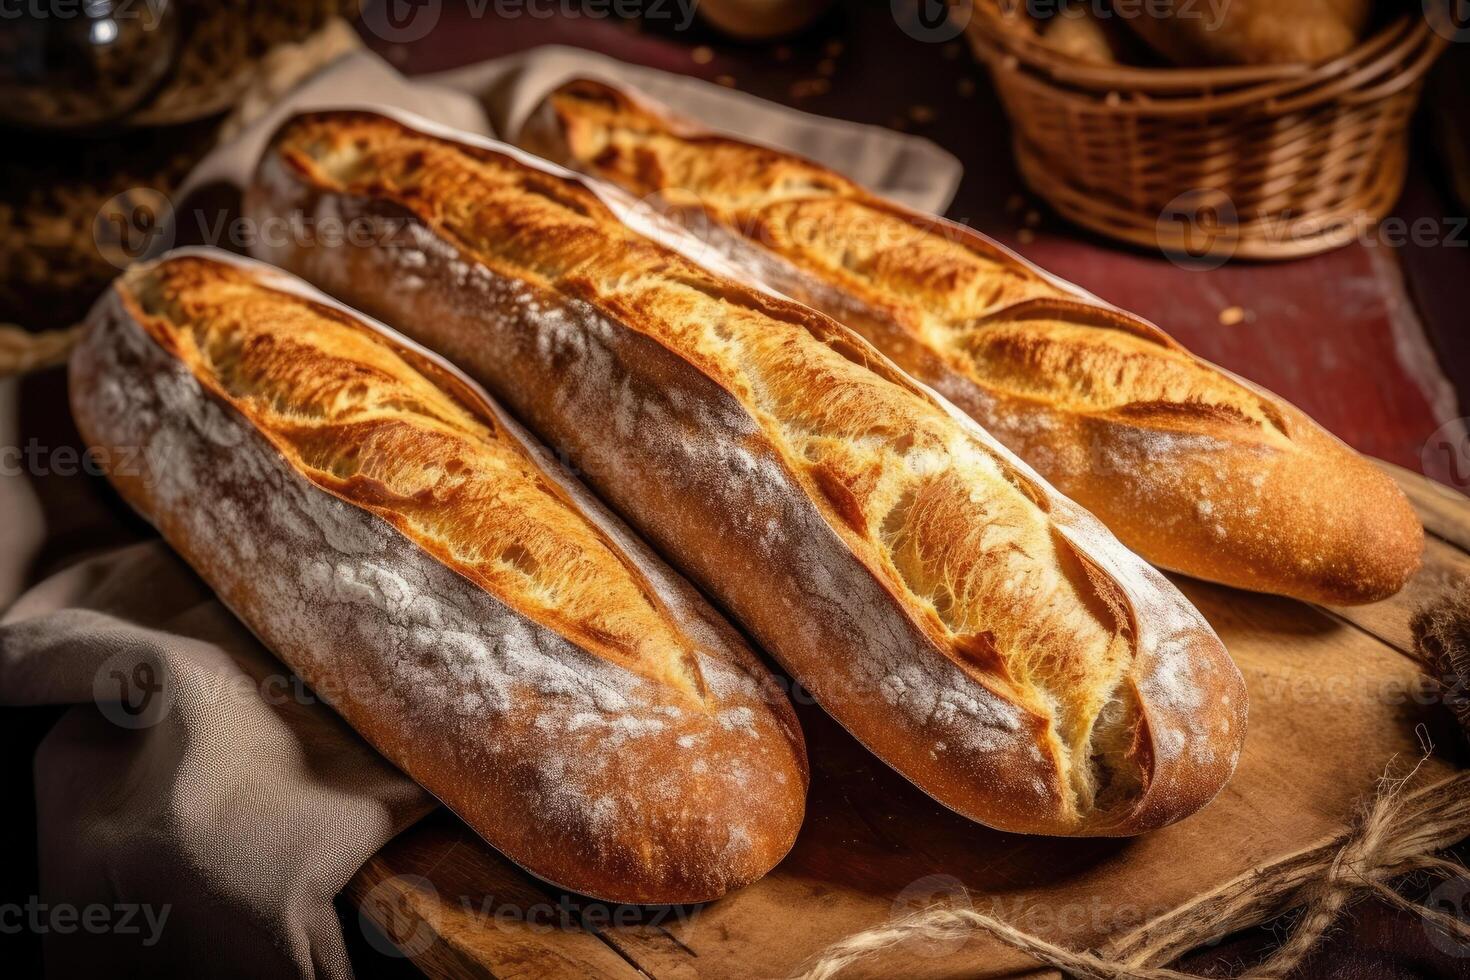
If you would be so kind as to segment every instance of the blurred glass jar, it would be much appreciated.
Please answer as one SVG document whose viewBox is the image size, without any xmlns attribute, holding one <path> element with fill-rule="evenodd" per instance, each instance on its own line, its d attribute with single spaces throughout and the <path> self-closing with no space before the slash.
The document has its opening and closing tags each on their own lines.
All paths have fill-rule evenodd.
<svg viewBox="0 0 1470 980">
<path fill-rule="evenodd" d="M 70 129 L 97 127 L 122 118 L 146 101 L 167 78 L 178 56 L 180 31 L 177 4 L 171 0 L 12 0 L 0 7 L 0 121 L 37 128 Z"/>
</svg>

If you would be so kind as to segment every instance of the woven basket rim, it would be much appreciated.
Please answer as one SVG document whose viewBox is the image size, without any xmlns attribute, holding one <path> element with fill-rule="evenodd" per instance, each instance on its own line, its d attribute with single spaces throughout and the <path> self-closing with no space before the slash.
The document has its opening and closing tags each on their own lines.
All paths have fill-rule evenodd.
<svg viewBox="0 0 1470 980">
<path fill-rule="evenodd" d="M 986 65 L 1012 124 L 1013 151 L 1024 183 L 1071 221 L 1117 239 L 1186 256 L 1202 248 L 1213 258 L 1285 259 L 1324 251 L 1352 240 L 1362 222 L 1377 220 L 1389 211 L 1403 184 L 1407 144 L 1405 129 L 1430 66 L 1451 42 L 1417 11 L 1393 14 L 1351 50 L 1317 63 L 1258 67 L 1150 68 L 1085 63 L 1045 45 L 1018 13 L 1018 0 L 951 0 L 974 3 L 965 33 L 980 60 Z M 1176 192 L 1192 190 L 1224 194 L 1229 214 L 1196 220 L 1209 207 Z"/>
<path fill-rule="evenodd" d="M 970 0 L 974 6 L 966 30 L 978 52 L 997 70 L 1005 70 L 1013 82 L 1025 79 L 1029 87 L 1048 89 L 1053 97 L 1069 97 L 1093 107 L 1103 102 L 1116 111 L 1166 114 L 1225 110 L 1248 105 L 1267 106 L 1272 111 L 1293 111 L 1330 100 L 1366 101 L 1383 98 L 1417 83 L 1451 41 L 1434 31 L 1427 18 L 1409 10 L 1389 20 L 1349 51 L 1318 63 L 1238 67 L 1147 67 L 1091 64 L 1069 57 L 1041 43 L 1037 37 L 1015 28 L 1016 17 L 1001 13 L 1001 5 L 1011 0 Z"/>
<path fill-rule="evenodd" d="M 1407 150 L 1401 143 L 1389 144 L 1364 201 L 1347 208 L 1335 208 L 1295 218 L 1289 216 L 1250 220 L 1236 224 L 1230 232 L 1201 255 L 1258 261 L 1279 261 L 1317 254 L 1348 243 L 1358 236 L 1361 222 L 1380 219 L 1398 196 L 1398 188 L 1407 165 Z M 1028 182 L 1066 218 L 1090 230 L 1146 250 L 1193 254 L 1184 242 L 1170 238 L 1156 220 L 1146 221 L 1125 206 L 1106 204 L 1094 194 L 1052 179 L 1039 159 L 1020 141 L 1014 147 L 1018 165 Z"/>
</svg>

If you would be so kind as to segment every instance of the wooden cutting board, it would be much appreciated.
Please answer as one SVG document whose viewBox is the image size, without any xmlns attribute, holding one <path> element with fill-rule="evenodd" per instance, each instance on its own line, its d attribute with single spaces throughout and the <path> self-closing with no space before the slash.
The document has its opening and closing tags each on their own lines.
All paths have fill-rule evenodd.
<svg viewBox="0 0 1470 980">
<path fill-rule="evenodd" d="M 1429 532 L 1424 568 L 1398 597 L 1367 607 L 1328 609 L 1176 578 L 1219 633 L 1245 675 L 1251 696 L 1249 737 L 1236 776 L 1217 800 L 1193 818 L 1139 839 L 1079 840 L 1027 837 L 990 831 L 946 811 L 873 758 L 817 707 L 797 704 L 809 745 L 812 779 L 806 824 L 790 855 L 766 879 L 716 902 L 672 909 L 613 906 L 560 892 L 519 870 L 442 809 L 399 836 L 364 866 L 346 890 L 354 905 L 426 973 L 436 977 L 788 977 L 832 942 L 937 901 L 968 904 L 1073 949 L 1093 947 L 1131 932 L 1189 900 L 1313 849 L 1331 847 L 1386 768 L 1407 769 L 1430 741 L 1437 752 L 1416 775 L 1416 786 L 1445 778 L 1463 761 L 1449 715 L 1431 703 L 1412 660 L 1408 620 L 1414 609 L 1470 570 L 1470 500 L 1404 469 L 1388 467 L 1414 503 Z M 1013 976 L 1037 964 L 979 933 L 939 947 L 909 942 L 843 976 L 970 977 Z"/>
</svg>

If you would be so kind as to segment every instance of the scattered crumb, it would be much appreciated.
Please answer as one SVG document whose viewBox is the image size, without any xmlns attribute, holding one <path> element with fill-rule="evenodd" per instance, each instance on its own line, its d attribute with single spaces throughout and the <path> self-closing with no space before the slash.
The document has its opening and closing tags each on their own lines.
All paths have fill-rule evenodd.
<svg viewBox="0 0 1470 980">
<path fill-rule="evenodd" d="M 957 90 L 959 95 L 964 98 L 969 98 L 973 96 L 976 90 L 976 86 L 974 80 L 968 77 L 960 78 L 957 84 Z"/>
<path fill-rule="evenodd" d="M 732 88 L 736 88 L 736 80 L 734 76 L 729 74 L 721 74 L 715 77 L 715 82 L 720 85 L 725 87 Z"/>
<path fill-rule="evenodd" d="M 714 52 L 710 47 L 701 45 L 693 49 L 691 53 L 691 57 L 696 64 L 708 64 L 712 62 L 714 58 Z"/>
<path fill-rule="evenodd" d="M 1218 320 L 1221 325 L 1230 326 L 1238 324 L 1242 322 L 1247 318 L 1246 311 L 1242 308 L 1238 306 L 1232 306 L 1220 311 L 1218 315 Z"/>
<path fill-rule="evenodd" d="M 1035 237 L 1034 233 L 1031 229 L 1022 227 L 1017 233 L 1017 240 L 1022 244 L 1029 244 L 1034 241 Z"/>
<path fill-rule="evenodd" d="M 816 70 L 819 75 L 830 77 L 836 73 L 836 62 L 832 59 L 828 58 L 824 58 L 816 65 Z"/>
<path fill-rule="evenodd" d="M 791 85 L 789 93 L 793 99 L 799 99 L 826 94 L 830 89 L 831 85 L 830 80 L 824 78 L 801 79 Z"/>
<path fill-rule="evenodd" d="M 1019 212 L 1025 205 L 1025 200 L 1020 194 L 1010 194 L 1005 203 L 1005 208 L 1008 213 L 1014 214 Z"/>
<path fill-rule="evenodd" d="M 1023 222 L 1026 227 L 1033 228 L 1039 226 L 1041 219 L 1039 212 L 1034 209 L 1026 211 L 1023 217 Z"/>
<path fill-rule="evenodd" d="M 824 46 L 824 52 L 828 57 L 833 58 L 839 57 L 843 52 L 845 48 L 844 42 L 835 39 L 827 42 Z"/>
<path fill-rule="evenodd" d="M 932 107 L 925 105 L 914 105 L 909 107 L 908 111 L 908 115 L 911 120 L 917 124 L 923 125 L 934 121 L 937 117 L 937 113 Z"/>
</svg>

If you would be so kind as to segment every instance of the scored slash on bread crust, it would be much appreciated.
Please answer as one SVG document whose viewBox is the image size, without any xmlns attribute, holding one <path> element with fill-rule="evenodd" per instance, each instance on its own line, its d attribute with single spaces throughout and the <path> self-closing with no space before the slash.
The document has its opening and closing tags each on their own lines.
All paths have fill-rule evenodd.
<svg viewBox="0 0 1470 980">
<path fill-rule="evenodd" d="M 790 705 L 736 632 L 584 493 L 543 465 L 519 431 L 449 366 L 271 269 L 201 250 L 131 268 L 99 302 L 70 368 L 74 414 L 90 444 L 142 448 L 147 472 L 109 474 L 125 498 L 150 520 L 254 632 L 370 742 L 513 861 L 561 887 L 615 901 L 666 903 L 709 900 L 764 875 L 791 847 L 802 819 L 807 778 L 803 741 Z"/>
<path fill-rule="evenodd" d="M 1059 834 L 1133 834 L 1185 816 L 1210 800 L 1232 772 L 1244 733 L 1245 693 L 1238 673 L 1206 623 L 1171 586 L 970 423 L 897 371 L 861 339 L 819 314 L 720 278 L 625 227 L 599 194 L 502 147 L 437 136 L 375 113 L 330 112 L 301 115 L 277 132 L 246 195 L 246 212 L 258 220 L 290 214 L 365 223 L 379 231 L 337 248 L 303 238 L 259 253 L 388 321 L 469 370 L 587 475 L 588 482 L 724 606 L 866 745 L 938 800 L 973 818 L 1005 829 Z"/>
<path fill-rule="evenodd" d="M 648 585 L 594 526 L 583 521 L 518 444 L 422 374 L 413 371 L 382 337 L 354 327 L 348 318 L 265 288 L 240 268 L 183 257 L 131 281 L 133 296 L 162 344 L 224 392 L 301 472 L 319 486 L 376 515 L 519 612 L 612 662 L 701 701 L 707 693 L 689 637 L 681 634 Z"/>
<path fill-rule="evenodd" d="M 1128 546 L 1163 567 L 1239 587 L 1331 603 L 1371 602 L 1398 591 L 1418 566 L 1423 528 L 1394 482 L 1286 402 L 1194 356 L 1150 323 L 1118 311 L 1039 271 L 972 230 L 884 202 L 829 169 L 790 154 L 701 131 L 601 82 L 577 79 L 554 91 L 530 117 L 520 141 L 548 158 L 610 181 L 638 196 L 655 196 L 670 217 L 696 227 L 712 253 L 765 285 L 823 310 L 862 333 L 899 364 L 962 408 L 1061 490 L 1100 517 Z"/>
</svg>

